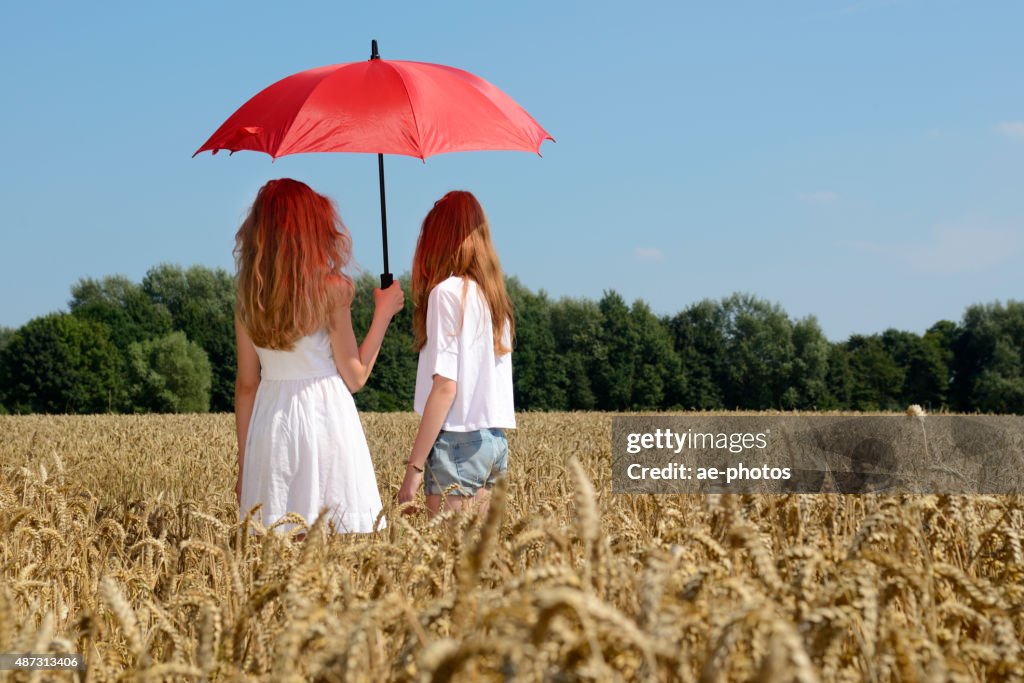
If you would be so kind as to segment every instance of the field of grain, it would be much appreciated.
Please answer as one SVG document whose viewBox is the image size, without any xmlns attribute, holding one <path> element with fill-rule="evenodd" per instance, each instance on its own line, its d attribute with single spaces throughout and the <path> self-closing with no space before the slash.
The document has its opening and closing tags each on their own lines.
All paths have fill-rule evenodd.
<svg viewBox="0 0 1024 683">
<path fill-rule="evenodd" d="M 534 680 L 994 681 L 1024 679 L 1024 506 L 1018 496 L 625 496 L 610 493 L 610 416 L 593 414 L 525 414 L 511 437 L 510 475 L 486 517 L 426 518 L 395 515 L 395 499 L 416 426 L 415 415 L 363 415 L 390 525 L 372 536 L 331 536 L 315 525 L 302 543 L 239 521 L 233 492 L 235 450 L 232 416 L 0 417 L 0 652 L 82 652 L 89 666 L 86 674 L 17 672 L 5 680 L 383 681 Z"/>
</svg>

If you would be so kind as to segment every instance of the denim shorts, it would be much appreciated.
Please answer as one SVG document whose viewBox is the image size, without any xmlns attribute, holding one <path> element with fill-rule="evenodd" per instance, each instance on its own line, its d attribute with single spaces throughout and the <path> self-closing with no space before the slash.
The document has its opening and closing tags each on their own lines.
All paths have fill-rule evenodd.
<svg viewBox="0 0 1024 683">
<path fill-rule="evenodd" d="M 474 496 L 480 488 L 492 488 L 499 476 L 507 470 L 508 444 L 504 431 L 498 427 L 468 432 L 441 431 L 426 459 L 424 475 L 426 495 L 439 495 L 447 491 L 447 495 Z"/>
</svg>

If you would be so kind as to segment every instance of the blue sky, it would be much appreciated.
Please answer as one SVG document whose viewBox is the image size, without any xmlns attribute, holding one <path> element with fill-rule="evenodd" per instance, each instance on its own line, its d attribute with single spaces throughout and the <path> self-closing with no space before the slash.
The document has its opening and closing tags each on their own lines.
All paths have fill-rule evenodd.
<svg viewBox="0 0 1024 683">
<path fill-rule="evenodd" d="M 408 268 L 420 220 L 435 199 L 451 188 L 472 189 L 486 208 L 506 272 L 553 296 L 599 297 L 606 288 L 649 302 L 657 313 L 673 313 L 700 299 L 746 291 L 778 303 L 796 318 L 814 313 L 831 340 L 893 327 L 921 332 L 938 319 L 958 320 L 967 304 L 1024 297 L 1024 55 L 1019 48 L 1024 5 L 1012 2 L 970 3 L 864 0 L 800 2 L 684 3 L 297 3 L 293 10 L 280 3 L 22 3 L 4 6 L 0 37 L 5 89 L 0 117 L 5 162 L 0 167 L 0 325 L 13 326 L 66 305 L 70 286 L 81 277 L 121 273 L 137 280 L 162 261 L 232 268 L 233 234 L 260 184 L 274 177 L 293 176 L 334 197 L 351 232 L 359 265 L 373 274 L 381 268 L 376 162 L 372 155 L 296 155 L 275 161 L 259 153 L 190 156 L 234 109 L 270 82 L 306 68 L 368 58 L 370 38 L 379 39 L 382 57 L 442 63 L 466 69 L 493 82 L 523 105 L 558 141 L 542 146 L 543 157 L 513 152 L 450 154 L 427 159 L 386 157 L 392 270 Z"/>
</svg>

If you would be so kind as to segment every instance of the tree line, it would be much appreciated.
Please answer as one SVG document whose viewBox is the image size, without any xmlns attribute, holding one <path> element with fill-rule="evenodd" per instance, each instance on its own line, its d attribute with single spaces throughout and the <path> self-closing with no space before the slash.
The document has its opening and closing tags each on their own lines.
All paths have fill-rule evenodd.
<svg viewBox="0 0 1024 683">
<path fill-rule="evenodd" d="M 629 304 L 613 290 L 598 300 L 548 297 L 509 277 L 507 284 L 517 314 L 514 374 L 516 404 L 519 410 L 605 410 L 609 411 L 692 410 L 900 410 L 915 402 L 931 410 L 1024 414 L 1024 302 L 976 304 L 967 308 L 960 322 L 938 321 L 923 334 L 890 329 L 878 334 L 854 334 L 844 341 L 829 342 L 813 316 L 792 320 L 780 306 L 745 293 L 695 303 L 672 316 L 658 316 L 641 300 Z M 164 264 L 150 269 L 139 283 L 122 276 L 82 279 L 72 287 L 68 310 L 35 318 L 18 329 L 0 328 L 0 413 L 196 412 L 233 410 L 235 362 L 233 277 L 225 270 Z M 409 305 L 393 321 L 368 384 L 355 397 L 361 411 L 411 410 L 417 358 L 412 348 L 412 311 Z M 360 276 L 352 311 L 355 330 L 366 330 L 372 315 L 373 276 Z M 410 302 L 408 278 L 400 279 Z"/>
</svg>

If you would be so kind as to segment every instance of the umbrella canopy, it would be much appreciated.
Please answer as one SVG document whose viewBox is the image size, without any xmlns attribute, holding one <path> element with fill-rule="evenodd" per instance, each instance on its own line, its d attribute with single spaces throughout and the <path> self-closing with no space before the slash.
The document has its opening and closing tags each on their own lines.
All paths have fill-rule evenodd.
<svg viewBox="0 0 1024 683">
<path fill-rule="evenodd" d="M 368 61 L 319 67 L 288 76 L 261 91 L 233 113 L 197 151 L 246 150 L 265 152 L 275 158 L 291 154 L 310 152 L 357 152 L 407 155 L 423 159 L 436 154 L 461 151 L 512 150 L 538 152 L 543 140 L 553 139 L 525 110 L 499 89 L 479 77 L 457 68 L 435 64 L 372 58 Z"/>
<path fill-rule="evenodd" d="M 385 194 L 384 187 L 383 154 L 400 154 L 424 159 L 435 154 L 460 151 L 511 150 L 538 152 L 543 140 L 554 140 L 521 106 L 492 84 L 463 70 L 437 64 L 380 59 L 375 39 L 369 61 L 324 66 L 293 74 L 265 88 L 237 109 L 193 155 L 206 152 L 250 150 L 264 152 L 275 158 L 291 154 L 311 152 L 361 152 L 378 154 L 384 259 L 383 287 L 389 286 Z"/>
</svg>

